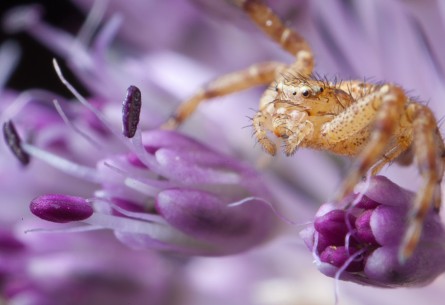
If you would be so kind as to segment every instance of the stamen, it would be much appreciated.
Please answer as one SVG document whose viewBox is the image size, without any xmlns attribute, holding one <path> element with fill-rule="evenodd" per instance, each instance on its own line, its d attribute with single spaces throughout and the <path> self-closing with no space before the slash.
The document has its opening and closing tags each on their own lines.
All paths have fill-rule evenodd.
<svg viewBox="0 0 445 305">
<path fill-rule="evenodd" d="M 62 83 L 73 95 L 77 100 L 94 114 L 101 122 L 105 127 L 109 129 L 112 133 L 117 135 L 114 130 L 107 121 L 100 111 L 99 111 L 92 105 L 75 89 L 73 85 L 66 80 L 56 59 L 53 59 L 53 66 L 58 77 Z"/>
<path fill-rule="evenodd" d="M 31 201 L 30 208 L 32 213 L 42 219 L 54 222 L 61 223 L 84 220 L 90 217 L 94 211 L 92 207 L 85 198 L 56 194 L 48 194 L 36 198 Z"/>
<path fill-rule="evenodd" d="M 31 233 L 74 233 L 87 232 L 94 231 L 103 230 L 103 228 L 104 227 L 87 224 L 76 223 L 76 225 L 71 227 L 64 227 L 66 226 L 55 228 L 36 228 L 24 230 L 24 234 Z"/>
<path fill-rule="evenodd" d="M 147 152 L 144 145 L 142 141 L 142 134 L 140 129 L 136 129 L 135 134 L 128 142 L 127 140 L 127 145 L 131 150 L 146 167 L 150 168 L 151 171 L 159 175 L 163 175 L 164 173 L 155 156 Z"/>
<path fill-rule="evenodd" d="M 155 161 L 154 157 L 146 153 L 145 149 L 142 144 L 142 140 L 140 135 L 135 137 L 131 138 L 132 141 L 124 141 L 124 138 L 118 133 L 114 129 L 107 121 L 100 111 L 99 111 L 88 102 L 66 79 L 63 75 L 60 67 L 55 59 L 53 59 L 53 65 L 57 75 L 61 81 L 67 88 L 77 99 L 79 102 L 92 112 L 111 133 L 139 157 L 140 160 L 153 171 L 157 171 L 159 167 Z M 138 130 L 136 127 L 135 134 Z"/>
<path fill-rule="evenodd" d="M 161 189 L 148 185 L 142 182 L 132 178 L 126 178 L 124 182 L 125 186 L 126 186 L 141 193 L 142 194 L 149 196 L 154 197 L 161 191 Z"/>
<path fill-rule="evenodd" d="M 63 158 L 34 146 L 26 143 L 22 143 L 22 147 L 25 152 L 30 155 L 41 160 L 54 167 L 66 173 L 79 178 L 87 180 L 94 183 L 99 183 L 103 182 L 100 176 L 97 172 L 95 168 L 91 168 L 86 166 L 83 166 Z"/>
<path fill-rule="evenodd" d="M 115 204 L 112 204 L 113 209 L 114 209 L 118 212 L 130 218 L 131 218 L 144 221 L 153 222 L 161 224 L 166 225 L 168 224 L 166 220 L 161 217 L 160 215 L 147 213 L 135 212 L 128 211 L 120 207 Z"/>
<path fill-rule="evenodd" d="M 164 243 L 191 249 L 196 248 L 211 250 L 206 244 L 191 237 L 170 226 L 163 225 L 163 224 L 132 219 L 128 219 L 111 215 L 102 214 L 98 213 L 94 213 L 86 222 L 90 224 L 100 226 L 103 228 L 109 228 L 118 232 L 126 234 L 139 234 Z"/>
<path fill-rule="evenodd" d="M 105 161 L 103 164 L 118 174 L 122 175 L 125 179 L 125 185 L 132 187 L 131 185 L 145 184 L 149 188 L 159 190 L 154 194 L 157 194 L 160 190 L 168 188 L 180 188 L 181 184 L 176 183 L 166 180 L 160 180 L 156 176 L 150 177 L 146 175 L 151 173 L 145 173 L 145 176 L 135 173 L 127 171 L 122 169 L 117 166 Z M 130 182 L 134 180 L 136 182 Z"/>
<path fill-rule="evenodd" d="M 30 158 L 28 154 L 24 151 L 22 146 L 22 142 L 19 135 L 18 134 L 12 121 L 8 121 L 3 124 L 3 132 L 5 140 L 8 146 L 16 157 L 23 165 L 27 165 L 30 161 Z"/>
<path fill-rule="evenodd" d="M 98 143 L 86 133 L 81 130 L 73 123 L 70 120 L 62 108 L 58 100 L 54 99 L 53 102 L 55 108 L 59 115 L 67 126 L 71 128 L 87 141 L 93 146 L 99 150 L 103 147 Z"/>
<path fill-rule="evenodd" d="M 305 225 L 307 223 L 299 223 L 295 221 L 289 219 L 280 212 L 273 204 L 273 203 L 263 198 L 259 197 L 247 197 L 238 201 L 230 203 L 226 206 L 231 207 L 235 207 L 246 204 L 254 202 L 255 203 L 262 203 L 269 207 L 275 215 L 277 217 L 281 220 L 287 223 L 287 224 L 299 226 Z"/>
<path fill-rule="evenodd" d="M 334 281 L 334 287 L 335 305 L 339 305 L 339 295 L 340 297 L 339 284 L 340 278 L 343 272 L 345 272 L 349 265 L 358 257 L 363 254 L 366 250 L 365 248 L 364 248 L 351 255 L 337 271 L 335 274 Z"/>
<path fill-rule="evenodd" d="M 133 138 L 136 132 L 139 121 L 141 106 L 141 93 L 139 89 L 135 86 L 130 86 L 127 90 L 127 94 L 123 102 L 122 113 L 122 124 L 123 122 L 122 129 L 123 135 L 128 138 Z"/>
</svg>

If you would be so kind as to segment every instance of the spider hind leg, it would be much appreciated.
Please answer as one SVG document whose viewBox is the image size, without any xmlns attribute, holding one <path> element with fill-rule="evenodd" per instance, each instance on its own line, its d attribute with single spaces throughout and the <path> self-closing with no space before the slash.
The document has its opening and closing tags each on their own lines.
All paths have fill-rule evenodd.
<svg viewBox="0 0 445 305">
<path fill-rule="evenodd" d="M 407 116 L 412 118 L 413 129 L 414 137 L 413 142 L 414 154 L 417 160 L 418 168 L 422 178 L 422 185 L 415 198 L 412 210 L 408 216 L 407 228 L 399 254 L 399 259 L 402 263 L 411 256 L 415 250 L 421 235 L 425 219 L 432 209 L 438 212 L 441 204 L 441 186 L 442 178 L 444 173 L 445 151 L 443 140 L 438 129 L 437 123 L 431 110 L 425 106 L 415 103 L 411 103 L 407 108 Z"/>
</svg>

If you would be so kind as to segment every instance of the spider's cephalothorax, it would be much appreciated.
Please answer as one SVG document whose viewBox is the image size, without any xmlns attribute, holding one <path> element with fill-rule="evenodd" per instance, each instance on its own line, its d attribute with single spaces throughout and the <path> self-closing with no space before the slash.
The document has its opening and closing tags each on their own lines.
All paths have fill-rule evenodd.
<svg viewBox="0 0 445 305">
<path fill-rule="evenodd" d="M 400 260 L 403 261 L 413 254 L 421 233 L 425 217 L 431 208 L 439 210 L 441 199 L 440 186 L 444 171 L 445 153 L 444 142 L 438 130 L 437 123 L 431 110 L 426 106 L 407 96 L 402 88 L 390 83 L 374 84 L 353 80 L 337 84 L 312 77 L 314 64 L 313 53 L 304 38 L 284 24 L 261 0 L 234 0 L 261 30 L 296 58 L 293 64 L 288 65 L 276 62 L 266 62 L 253 65 L 244 70 L 221 76 L 208 83 L 178 109 L 165 126 L 171 128 L 177 126 L 190 116 L 200 103 L 211 98 L 232 93 L 258 85 L 270 84 L 261 99 L 259 110 L 253 118 L 252 124 L 258 141 L 268 154 L 274 155 L 276 151 L 275 137 L 283 142 L 285 154 L 292 155 L 300 146 L 328 151 L 338 154 L 354 157 L 355 161 L 344 182 L 340 196 L 350 193 L 355 185 L 369 170 L 374 175 L 385 165 L 392 161 L 410 161 L 415 157 L 423 182 L 415 200 L 400 253 Z"/>
<path fill-rule="evenodd" d="M 268 153 L 272 155 L 276 154 L 276 144 L 267 137 L 267 131 L 271 131 L 275 136 L 283 140 L 285 155 L 292 155 L 298 147 L 308 147 L 316 149 L 327 150 L 340 154 L 355 155 L 361 147 L 369 133 L 367 129 L 361 130 L 354 141 L 347 139 L 341 143 L 333 142 L 328 140 L 326 128 L 327 124 L 353 104 L 357 98 L 365 95 L 372 90 L 377 90 L 378 86 L 359 82 L 349 82 L 347 89 L 344 84 L 334 84 L 327 81 L 301 76 L 296 77 L 287 75 L 279 78 L 263 96 L 260 102 L 260 109 L 252 120 L 257 139 Z"/>
</svg>

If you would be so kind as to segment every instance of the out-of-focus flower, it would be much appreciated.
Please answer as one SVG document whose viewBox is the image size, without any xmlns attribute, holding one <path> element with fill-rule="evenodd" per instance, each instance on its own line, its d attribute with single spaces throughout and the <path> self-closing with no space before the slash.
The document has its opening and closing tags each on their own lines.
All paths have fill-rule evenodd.
<svg viewBox="0 0 445 305">
<path fill-rule="evenodd" d="M 1 263 L 0 270 L 0 289 L 2 298 L 10 304 L 42 305 L 63 304 L 161 304 L 169 299 L 170 290 L 174 281 L 172 265 L 155 253 L 144 251 L 133 251 L 116 242 L 112 236 L 103 232 L 91 234 L 88 238 L 80 235 L 66 239 L 66 234 L 52 234 L 51 236 L 32 233 L 25 235 L 18 234 L 3 228 L 0 232 Z M 102 255 L 95 255 L 98 251 Z"/>
<path fill-rule="evenodd" d="M 63 175 L 59 175 L 48 166 L 34 159 L 25 167 L 19 164 L 9 152 L 5 141 L 0 142 L 0 188 L 2 212 L 0 214 L 0 303 L 13 305 L 90 304 L 161 304 L 170 299 L 170 293 L 176 279 L 172 276 L 175 265 L 151 251 L 134 251 L 124 246 L 109 232 L 96 232 L 84 235 L 74 234 L 67 238 L 65 233 L 59 234 L 24 233 L 30 228 L 38 226 L 28 208 L 20 203 L 50 190 L 62 192 L 68 190 L 75 190 L 84 195 L 88 193 L 88 187 L 80 181 L 74 181 Z M 69 138 L 70 131 L 50 102 L 55 98 L 65 103 L 64 98 L 43 90 L 30 90 L 19 94 L 8 90 L 2 90 L 7 78 L 18 59 L 19 51 L 15 44 L 5 43 L 0 48 L 0 121 L 7 121 L 13 117 L 19 127 L 17 131 L 12 124 L 5 123 L 7 133 L 14 147 L 19 132 L 27 134 L 27 140 L 54 152 L 66 153 L 78 161 L 91 161 L 91 155 L 83 158 L 77 153 L 80 149 L 76 149 L 75 138 Z M 76 124 L 88 126 L 91 133 L 106 136 L 97 128 L 93 118 L 74 105 L 72 109 L 66 104 L 65 110 Z M 180 273 L 175 270 L 175 278 Z M 16 146 L 20 155 L 20 146 Z"/>
<path fill-rule="evenodd" d="M 323 205 L 317 213 L 313 225 L 302 231 L 301 235 L 309 249 L 313 252 L 317 266 L 321 272 L 329 276 L 368 285 L 384 287 L 422 286 L 429 283 L 445 271 L 445 262 L 443 258 L 445 254 L 445 232 L 438 214 L 434 211 L 430 211 L 426 219 L 420 241 L 412 257 L 403 263 L 399 261 L 400 244 L 406 228 L 407 214 L 413 201 L 414 193 L 403 189 L 382 176 L 377 176 L 361 186 L 367 188 L 359 191 L 357 195 L 346 198 L 339 204 L 328 203 Z"/>
</svg>

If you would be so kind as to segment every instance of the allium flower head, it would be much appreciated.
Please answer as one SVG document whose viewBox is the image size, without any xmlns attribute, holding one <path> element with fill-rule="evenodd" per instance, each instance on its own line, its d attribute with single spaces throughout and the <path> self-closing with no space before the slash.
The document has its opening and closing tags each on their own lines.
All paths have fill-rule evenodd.
<svg viewBox="0 0 445 305">
<path fill-rule="evenodd" d="M 317 266 L 321 272 L 331 277 L 338 277 L 343 280 L 382 287 L 421 286 L 429 283 L 445 271 L 445 264 L 443 258 L 445 254 L 445 233 L 438 214 L 432 211 L 428 214 L 419 244 L 411 258 L 402 263 L 398 258 L 401 243 L 406 227 L 407 215 L 414 196 L 412 192 L 403 189 L 382 176 L 373 177 L 359 187 L 365 190 L 356 195 L 347 197 L 339 204 L 326 203 L 318 211 L 313 224 L 300 233 L 309 249 L 313 252 Z"/>
<path fill-rule="evenodd" d="M 78 164 L 22 141 L 12 122 L 5 123 L 3 130 L 8 146 L 23 164 L 31 156 L 45 161 L 67 173 L 99 185 L 92 199 L 60 194 L 50 194 L 37 197 L 31 202 L 31 211 L 41 218 L 58 223 L 81 221 L 92 225 L 86 229 L 107 228 L 113 230 L 118 238 L 132 247 L 174 250 L 182 253 L 208 255 L 220 255 L 244 251 L 270 238 L 277 222 L 272 212 L 266 203 L 268 196 L 265 185 L 258 174 L 247 165 L 231 157 L 223 155 L 190 138 L 173 131 L 157 130 L 141 131 L 138 125 L 141 106 L 141 92 L 136 86 L 130 86 L 122 106 L 122 134 L 118 133 L 97 110 L 92 110 L 114 136 L 117 147 L 125 148 L 123 152 L 109 153 L 98 160 L 95 168 Z M 78 96 L 85 106 L 91 107 L 89 102 Z M 79 94 L 66 83 L 75 95 Z"/>
<path fill-rule="evenodd" d="M 193 137 L 157 129 L 175 109 L 175 105 L 193 94 L 214 77 L 264 61 L 290 63 L 295 60 L 258 31 L 233 0 L 146 1 L 136 0 L 121 1 L 72 0 L 90 13 L 78 34 L 74 34 L 45 21 L 46 17 L 39 6 L 19 7 L 3 15 L 3 27 L 10 32 L 23 31 L 44 45 L 62 60 L 89 93 L 85 107 L 44 90 L 29 90 L 10 99 L 0 101 L 0 120 L 7 142 L 18 158 L 29 162 L 10 162 L 12 154 L 6 150 L 0 161 L 0 194 L 6 204 L 0 216 L 8 220 L 5 233 L 0 233 L 0 303 L 17 304 L 243 304 L 334 304 L 330 279 L 319 275 L 310 262 L 310 254 L 283 243 L 274 243 L 247 253 L 219 258 L 196 257 L 191 255 L 224 255 L 246 251 L 273 236 L 277 221 L 265 204 L 269 199 L 268 188 L 272 191 L 279 213 L 296 222 L 306 222 L 320 202 L 330 196 L 345 174 L 343 160 L 326 158 L 326 154 L 303 150 L 294 158 L 276 157 L 267 168 L 267 186 L 254 170 L 240 160 L 257 161 L 261 149 L 253 149 L 248 129 L 241 130 L 256 107 L 262 90 L 230 95 L 221 103 L 207 103 L 180 129 Z M 414 95 L 431 101 L 428 106 L 441 118 L 443 111 L 444 44 L 442 39 L 444 9 L 440 1 L 283 0 L 267 2 L 284 22 L 307 39 L 316 56 L 316 72 L 327 79 L 367 79 L 400 84 Z M 425 285 L 443 271 L 442 230 L 437 215 L 429 214 L 417 252 L 402 266 L 398 261 L 398 249 L 412 195 L 380 177 L 372 178 L 363 196 L 352 196 L 338 205 L 324 204 L 312 226 L 302 234 L 321 271 L 330 276 L 370 286 L 392 287 Z M 424 289 L 378 290 L 351 284 L 341 296 L 341 304 L 443 304 L 443 277 Z M 53 222 L 43 231 L 59 231 L 63 234 L 23 233 L 23 205 L 31 201 L 31 210 L 40 217 Z M 152 268 L 164 265 L 146 248 L 159 250 L 175 266 L 173 283 Z M 407 175 L 400 175 L 396 164 L 384 172 L 395 182 L 410 188 L 418 173 L 415 168 Z M 39 221 L 24 229 L 41 228 L 45 222 Z M 130 87 L 121 110 L 119 103 L 130 83 Z M 70 232 L 106 229 L 77 235 Z M 180 259 L 169 252 L 190 255 Z M 37 241 L 32 243 L 22 239 L 23 235 Z M 104 245 L 103 241 L 111 238 L 111 246 Z M 60 11 L 59 19 L 64 19 L 65 11 Z M 77 238 L 82 242 L 70 248 Z"/>
</svg>

